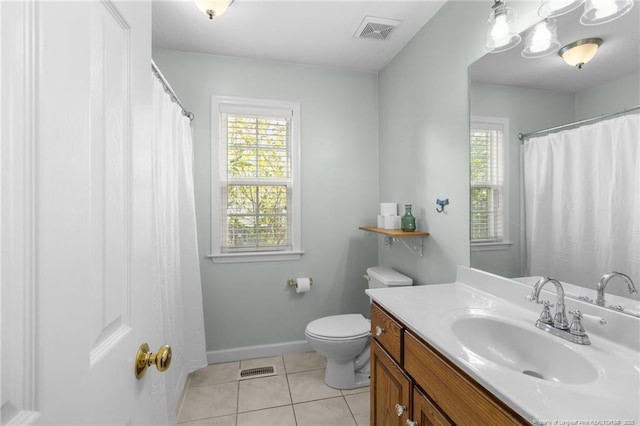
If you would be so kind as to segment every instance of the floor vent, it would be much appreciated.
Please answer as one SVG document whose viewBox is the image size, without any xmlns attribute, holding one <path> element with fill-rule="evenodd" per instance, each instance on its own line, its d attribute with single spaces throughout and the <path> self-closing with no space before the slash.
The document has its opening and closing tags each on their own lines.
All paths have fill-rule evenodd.
<svg viewBox="0 0 640 426">
<path fill-rule="evenodd" d="M 384 40 L 388 38 L 393 30 L 401 23 L 401 21 L 367 16 L 363 20 L 361 24 L 354 34 L 354 37 L 359 38 L 370 38 Z"/>
<path fill-rule="evenodd" d="M 275 366 L 267 366 L 263 367 L 251 368 L 246 369 L 242 369 L 239 371 L 238 380 L 252 379 L 256 378 L 272 376 L 277 375 L 277 372 Z"/>
</svg>

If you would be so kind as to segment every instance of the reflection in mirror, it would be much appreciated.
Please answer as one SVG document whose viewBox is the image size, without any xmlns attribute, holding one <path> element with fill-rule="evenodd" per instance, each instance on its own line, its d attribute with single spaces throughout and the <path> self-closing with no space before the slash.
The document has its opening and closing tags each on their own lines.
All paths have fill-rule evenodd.
<svg viewBox="0 0 640 426">
<path fill-rule="evenodd" d="M 569 151 L 558 164 L 560 153 L 553 151 L 537 160 L 540 167 L 527 166 L 522 152 L 537 142 L 551 146 L 560 142 L 545 142 L 536 137 L 527 138 L 523 146 L 518 138 L 519 133 L 528 133 L 615 113 L 640 105 L 640 54 L 640 5 L 636 5 L 630 12 L 613 22 L 595 26 L 580 25 L 581 8 L 557 18 L 557 34 L 561 47 L 584 38 L 601 38 L 602 43 L 594 58 L 580 69 L 567 65 L 556 52 L 534 59 L 522 57 L 522 45 L 505 52 L 487 54 L 469 67 L 470 86 L 471 230 L 471 266 L 503 276 L 533 281 L 539 276 L 551 276 L 578 287 L 569 286 L 568 296 L 596 298 L 596 286 L 602 275 L 615 270 L 629 275 L 640 290 L 640 188 L 640 128 L 632 127 L 627 132 L 634 143 L 629 152 L 622 155 L 600 154 L 599 161 L 579 173 L 577 165 L 589 163 L 580 153 Z M 640 316 L 640 296 L 627 294 L 627 285 L 614 279 L 606 287 L 607 302 L 622 302 L 628 311 L 637 310 Z M 534 190 L 530 182 L 545 183 L 552 191 L 536 214 L 545 213 L 541 226 L 533 225 L 530 195 Z M 614 199 L 600 203 L 591 210 L 577 205 L 579 198 L 593 198 L 605 181 L 610 183 Z M 548 181 L 554 176 L 572 174 L 575 182 L 559 192 L 559 184 Z M 576 133 L 609 120 L 599 119 L 596 124 L 575 125 L 582 130 L 556 130 L 551 135 Z M 637 111 L 621 115 L 638 123 L 640 115 Z M 580 142 L 594 152 L 596 144 L 588 137 Z M 609 145 L 619 148 L 620 134 L 616 133 Z M 611 231 L 601 231 L 600 224 L 610 225 Z M 525 189 L 524 168 L 530 175 Z M 572 228 L 578 229 L 578 236 L 571 235 Z M 520 35 L 527 40 L 527 30 Z"/>
</svg>

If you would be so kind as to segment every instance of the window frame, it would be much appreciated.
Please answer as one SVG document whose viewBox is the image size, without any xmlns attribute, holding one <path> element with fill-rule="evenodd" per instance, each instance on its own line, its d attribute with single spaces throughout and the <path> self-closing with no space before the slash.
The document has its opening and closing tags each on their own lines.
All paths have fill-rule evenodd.
<svg viewBox="0 0 640 426">
<path fill-rule="evenodd" d="M 505 250 L 509 248 L 513 245 L 509 237 L 509 134 L 509 119 L 505 117 L 477 116 L 470 116 L 469 138 L 473 129 L 492 130 L 502 130 L 502 235 L 502 239 L 493 241 L 489 240 L 474 240 L 471 238 L 472 232 L 471 226 L 472 210 L 471 188 L 473 187 L 471 180 L 471 157 L 469 157 L 470 177 L 470 211 L 470 245 L 472 251 L 482 251 Z"/>
<path fill-rule="evenodd" d="M 213 95 L 211 99 L 211 243 L 211 253 L 208 257 L 215 263 L 233 263 L 299 260 L 304 253 L 302 249 L 301 222 L 301 187 L 300 164 L 300 104 L 297 102 Z M 291 250 L 241 250 L 233 252 L 223 252 L 221 243 L 222 231 L 220 227 L 222 223 L 222 182 L 220 170 L 222 166 L 221 149 L 222 141 L 227 139 L 222 137 L 221 107 L 236 107 L 245 109 L 249 111 L 253 109 L 258 116 L 266 111 L 291 110 L 291 172 L 292 176 L 290 212 Z"/>
</svg>

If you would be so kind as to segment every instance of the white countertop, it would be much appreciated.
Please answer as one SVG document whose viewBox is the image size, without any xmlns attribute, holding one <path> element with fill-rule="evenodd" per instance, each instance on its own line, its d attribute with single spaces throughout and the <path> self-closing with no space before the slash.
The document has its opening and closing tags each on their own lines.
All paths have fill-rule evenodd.
<svg viewBox="0 0 640 426">
<path fill-rule="evenodd" d="M 580 345 L 563 340 L 534 327 L 542 306 L 525 301 L 525 296 L 530 293 L 531 286 L 468 268 L 459 267 L 457 281 L 453 283 L 382 289 L 371 289 L 366 291 L 371 298 L 401 321 L 412 331 L 430 344 L 524 418 L 535 424 L 579 424 L 640 425 L 640 353 L 638 349 L 640 338 L 640 319 L 576 301 L 566 299 L 567 311 L 576 308 L 607 319 L 608 325 L 601 325 L 594 321 L 583 320 L 584 326 L 591 339 L 591 345 Z M 452 331 L 451 325 L 459 316 L 489 315 L 521 327 L 530 327 L 531 331 L 548 336 L 586 359 L 597 370 L 594 380 L 583 384 L 569 384 L 536 378 L 491 362 L 474 354 L 459 341 Z M 545 298 L 555 301 L 555 294 L 544 291 Z"/>
</svg>

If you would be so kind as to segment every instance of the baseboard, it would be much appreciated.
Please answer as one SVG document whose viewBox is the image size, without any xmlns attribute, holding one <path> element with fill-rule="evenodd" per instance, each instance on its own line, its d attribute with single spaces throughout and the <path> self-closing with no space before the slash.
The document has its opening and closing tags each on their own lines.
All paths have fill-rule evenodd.
<svg viewBox="0 0 640 426">
<path fill-rule="evenodd" d="M 309 352 L 313 350 L 307 341 L 296 341 L 273 344 L 253 346 L 244 347 L 221 350 L 207 352 L 207 360 L 208 364 L 213 364 L 237 361 L 248 359 L 269 357 L 295 353 Z"/>
</svg>

